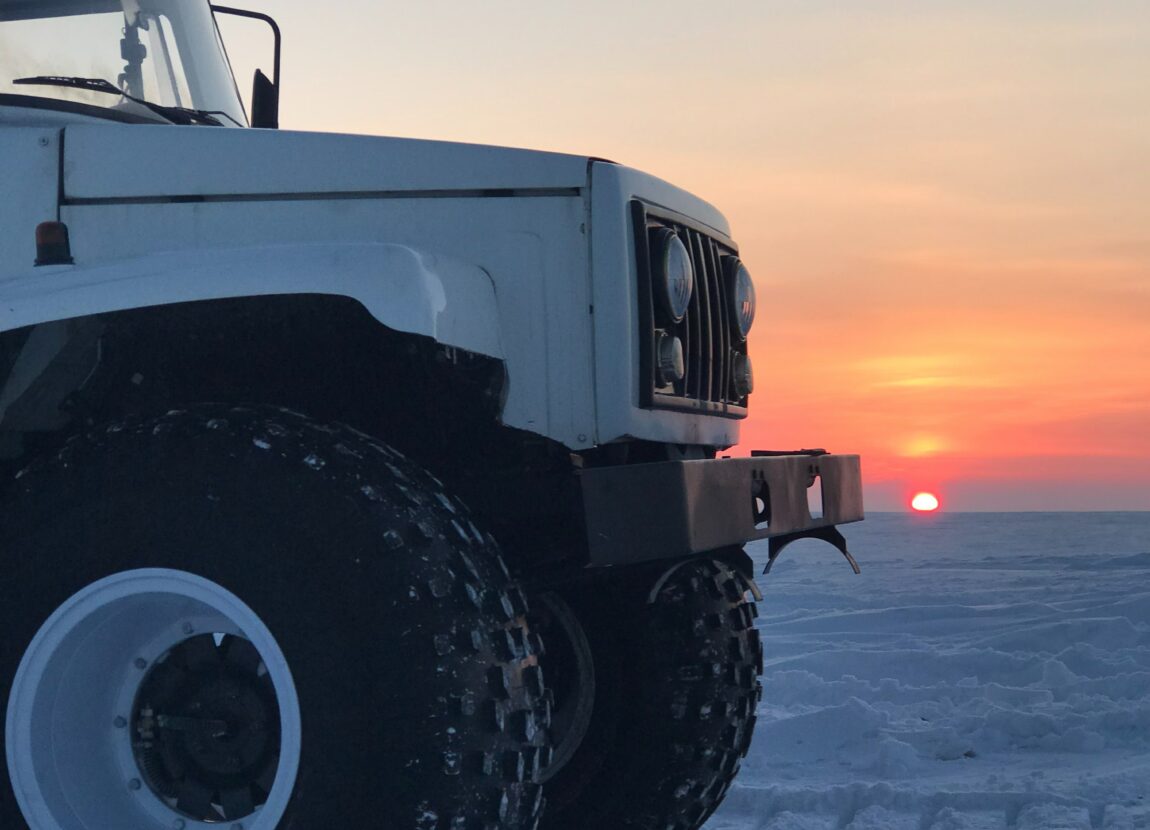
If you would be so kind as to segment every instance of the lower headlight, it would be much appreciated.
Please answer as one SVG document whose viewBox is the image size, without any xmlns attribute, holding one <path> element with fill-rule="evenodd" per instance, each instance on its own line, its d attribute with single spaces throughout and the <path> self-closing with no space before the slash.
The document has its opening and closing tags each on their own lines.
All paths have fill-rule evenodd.
<svg viewBox="0 0 1150 830">
<path fill-rule="evenodd" d="M 756 297 L 754 285 L 749 271 L 743 263 L 736 258 L 730 257 L 727 264 L 727 272 L 729 284 L 729 295 L 731 299 L 731 311 L 735 323 L 735 327 L 742 339 L 746 338 L 754 322 L 756 310 Z"/>
<path fill-rule="evenodd" d="M 678 338 L 665 332 L 659 332 L 656 343 L 657 367 L 660 384 L 666 386 L 682 380 L 685 375 L 685 359 L 682 341 Z"/>
<path fill-rule="evenodd" d="M 748 355 L 736 353 L 732 362 L 733 382 L 736 395 L 741 399 L 746 397 L 754 391 L 754 382 L 752 362 Z"/>
</svg>

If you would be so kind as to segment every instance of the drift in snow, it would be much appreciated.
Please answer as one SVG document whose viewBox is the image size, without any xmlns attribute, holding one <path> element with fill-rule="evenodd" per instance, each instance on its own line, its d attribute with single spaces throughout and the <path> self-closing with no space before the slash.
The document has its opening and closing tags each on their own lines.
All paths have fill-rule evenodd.
<svg viewBox="0 0 1150 830">
<path fill-rule="evenodd" d="M 718 459 L 737 440 L 754 384 L 747 341 L 756 313 L 754 286 L 722 215 L 701 200 L 633 169 L 586 157 L 422 141 L 278 132 L 279 44 L 270 78 L 259 71 L 246 109 L 231 75 L 214 16 L 250 13 L 191 0 L 0 0 L 0 609 L 0 690 L 6 700 L 0 826 L 52 830 L 166 830 L 170 828 L 472 830 L 700 827 L 722 799 L 751 741 L 762 666 L 746 541 L 770 537 L 772 559 L 793 539 L 815 536 L 847 549 L 835 526 L 862 518 L 858 458 L 813 451 Z M 822 514 L 807 509 L 810 490 L 821 490 Z"/>
</svg>

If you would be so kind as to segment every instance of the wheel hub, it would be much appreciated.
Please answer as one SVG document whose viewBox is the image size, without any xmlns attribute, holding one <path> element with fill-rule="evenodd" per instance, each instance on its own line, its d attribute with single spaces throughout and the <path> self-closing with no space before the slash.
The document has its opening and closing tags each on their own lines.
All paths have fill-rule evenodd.
<svg viewBox="0 0 1150 830">
<path fill-rule="evenodd" d="M 248 640 L 230 635 L 202 634 L 176 645 L 153 667 L 139 689 L 132 719 L 133 752 L 146 783 L 177 812 L 203 822 L 228 821 L 245 817 L 266 803 L 279 759 L 279 712 L 272 683 L 260 656 Z"/>
<path fill-rule="evenodd" d="M 260 617 L 236 596 L 219 585 L 190 573 L 164 569 L 145 569 L 115 574 L 91 584 L 62 604 L 43 625 L 27 649 L 12 684 L 6 722 L 6 756 L 14 793 L 30 830 L 129 828 L 133 830 L 207 830 L 221 824 L 246 830 L 275 830 L 286 812 L 299 767 L 302 733 L 298 696 L 282 650 Z"/>
</svg>

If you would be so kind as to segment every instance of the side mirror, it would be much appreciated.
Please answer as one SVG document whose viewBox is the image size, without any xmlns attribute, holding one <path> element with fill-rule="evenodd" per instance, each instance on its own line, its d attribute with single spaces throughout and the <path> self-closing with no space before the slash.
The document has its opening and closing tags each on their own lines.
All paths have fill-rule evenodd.
<svg viewBox="0 0 1150 830">
<path fill-rule="evenodd" d="M 280 28 L 273 18 L 265 14 L 230 7 L 211 5 L 212 11 L 217 14 L 225 14 L 263 21 L 272 28 L 274 36 L 274 63 L 273 76 L 270 80 L 263 72 L 257 69 L 253 81 L 252 100 L 250 118 L 252 127 L 258 128 L 279 129 L 280 72 L 282 40 Z"/>
<path fill-rule="evenodd" d="M 257 128 L 279 129 L 279 88 L 261 70 L 257 69 L 254 74 L 251 104 L 251 126 Z"/>
</svg>

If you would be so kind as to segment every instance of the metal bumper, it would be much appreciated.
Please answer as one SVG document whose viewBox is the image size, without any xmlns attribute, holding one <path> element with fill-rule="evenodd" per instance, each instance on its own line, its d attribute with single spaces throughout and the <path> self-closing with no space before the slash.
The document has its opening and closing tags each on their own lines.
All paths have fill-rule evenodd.
<svg viewBox="0 0 1150 830">
<path fill-rule="evenodd" d="M 864 519 L 860 459 L 855 455 L 835 455 L 814 451 L 791 454 L 762 454 L 749 458 L 665 462 L 586 469 L 581 474 L 591 565 L 606 566 L 677 557 L 738 545 L 754 540 L 773 539 L 780 549 L 785 542 L 808 536 L 824 538 L 835 526 Z M 821 487 L 822 515 L 811 516 L 808 489 Z"/>
</svg>

